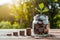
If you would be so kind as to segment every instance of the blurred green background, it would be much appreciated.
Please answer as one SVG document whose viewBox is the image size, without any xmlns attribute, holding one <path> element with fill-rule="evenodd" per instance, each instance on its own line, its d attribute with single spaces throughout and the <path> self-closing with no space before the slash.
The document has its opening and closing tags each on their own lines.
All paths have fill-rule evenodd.
<svg viewBox="0 0 60 40">
<path fill-rule="evenodd" d="M 18 29 L 23 28 L 32 27 L 32 23 L 33 19 L 34 16 L 39 13 L 41 14 L 44 13 L 42 14 L 47 14 L 49 18 L 50 26 L 50 28 L 55 29 L 60 29 L 60 0 L 14 0 L 16 1 L 12 0 L 13 4 L 10 4 L 6 3 L 2 5 L 0 5 L 0 29 Z M 7 1 L 8 0 L 6 0 L 6 1 Z"/>
</svg>

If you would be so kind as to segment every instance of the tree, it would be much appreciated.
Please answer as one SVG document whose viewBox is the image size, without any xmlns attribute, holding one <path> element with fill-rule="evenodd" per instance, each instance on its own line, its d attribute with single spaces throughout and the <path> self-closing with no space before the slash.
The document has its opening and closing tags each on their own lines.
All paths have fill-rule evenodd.
<svg viewBox="0 0 60 40">
<path fill-rule="evenodd" d="M 17 19 L 18 20 L 20 20 L 20 26 L 22 27 L 24 23 L 28 25 L 25 26 L 27 26 L 31 24 L 32 26 L 33 15 L 32 15 L 34 12 L 33 7 L 34 9 L 32 2 L 31 1 L 33 0 L 29 1 L 27 0 L 26 2 L 24 1 L 19 0 L 20 3 L 16 3 L 19 5 L 17 7 L 15 3 L 13 6 L 12 6 L 10 15 L 11 15 Z"/>
<path fill-rule="evenodd" d="M 50 12 L 50 24 L 51 24 L 51 28 L 60 28 L 57 26 L 57 23 L 56 23 L 58 20 L 59 18 L 57 19 L 56 15 L 57 16 L 57 14 L 59 14 L 59 3 L 58 0 L 55 0 L 49 3 L 48 5 L 49 5 L 50 8 L 49 9 L 51 10 L 49 12 Z M 55 17 L 56 17 L 56 18 Z"/>
</svg>

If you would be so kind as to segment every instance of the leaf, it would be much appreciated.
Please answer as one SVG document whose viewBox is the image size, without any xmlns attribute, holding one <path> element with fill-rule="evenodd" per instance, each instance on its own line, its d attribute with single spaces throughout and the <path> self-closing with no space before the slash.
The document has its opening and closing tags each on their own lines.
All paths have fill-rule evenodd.
<svg viewBox="0 0 60 40">
<path fill-rule="evenodd" d="M 12 13 L 14 13 L 16 11 L 13 9 L 9 11 Z"/>
<path fill-rule="evenodd" d="M 59 13 L 57 17 L 60 17 Z"/>
<path fill-rule="evenodd" d="M 25 12 L 26 8 L 26 4 L 23 4 L 23 12 Z"/>
<path fill-rule="evenodd" d="M 11 16 L 16 16 L 12 13 L 10 13 Z"/>
<path fill-rule="evenodd" d="M 44 3 L 40 3 L 39 6 L 40 9 L 42 10 L 44 7 Z"/>
<path fill-rule="evenodd" d="M 57 16 L 58 15 L 54 16 L 54 19 L 58 18 L 57 17 Z"/>
<path fill-rule="evenodd" d="M 28 20 L 28 16 L 26 15 L 25 14 L 25 19 Z"/>
<path fill-rule="evenodd" d="M 39 12 L 40 12 L 42 11 L 36 8 L 34 9 L 37 10 Z"/>
<path fill-rule="evenodd" d="M 49 10 L 50 9 L 46 8 L 41 12 L 48 12 Z"/>
<path fill-rule="evenodd" d="M 58 0 L 54 0 L 54 2 L 58 2 Z"/>
<path fill-rule="evenodd" d="M 19 15 L 14 17 L 17 19 L 21 18 L 20 17 Z"/>
</svg>

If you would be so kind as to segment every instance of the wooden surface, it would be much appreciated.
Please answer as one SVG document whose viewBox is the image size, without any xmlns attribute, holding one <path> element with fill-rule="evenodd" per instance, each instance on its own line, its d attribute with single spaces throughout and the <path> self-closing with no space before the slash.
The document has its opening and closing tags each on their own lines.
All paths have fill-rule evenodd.
<svg viewBox="0 0 60 40">
<path fill-rule="evenodd" d="M 27 37 L 21 36 L 9 36 L 5 37 L 4 35 L 4 37 L 0 36 L 0 40 L 60 40 L 60 29 L 50 29 L 49 34 L 55 35 L 55 37 L 47 37 L 36 39 L 30 36 L 31 37 L 25 36 Z M 0 29 L 0 31 L 1 31 L 1 30 Z"/>
</svg>

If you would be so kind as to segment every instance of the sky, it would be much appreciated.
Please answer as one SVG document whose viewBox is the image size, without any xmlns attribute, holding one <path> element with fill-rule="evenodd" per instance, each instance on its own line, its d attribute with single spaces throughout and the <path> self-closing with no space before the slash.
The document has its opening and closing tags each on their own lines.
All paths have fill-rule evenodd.
<svg viewBox="0 0 60 40">
<path fill-rule="evenodd" d="M 0 5 L 9 4 L 13 4 L 13 1 L 11 0 L 0 0 Z"/>
</svg>

